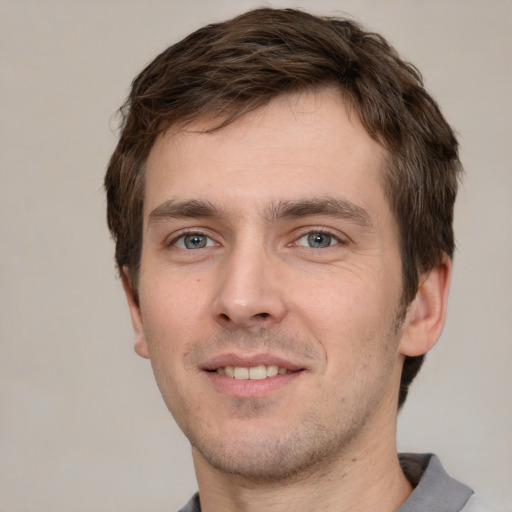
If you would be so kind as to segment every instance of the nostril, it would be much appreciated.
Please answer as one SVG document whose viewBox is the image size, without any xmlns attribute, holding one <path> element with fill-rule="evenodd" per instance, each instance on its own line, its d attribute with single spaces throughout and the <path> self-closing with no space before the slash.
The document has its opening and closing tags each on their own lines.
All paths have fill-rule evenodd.
<svg viewBox="0 0 512 512">
<path fill-rule="evenodd" d="M 269 317 L 271 315 L 268 313 L 260 313 L 255 315 L 254 316 L 254 317 L 265 318 Z"/>
</svg>

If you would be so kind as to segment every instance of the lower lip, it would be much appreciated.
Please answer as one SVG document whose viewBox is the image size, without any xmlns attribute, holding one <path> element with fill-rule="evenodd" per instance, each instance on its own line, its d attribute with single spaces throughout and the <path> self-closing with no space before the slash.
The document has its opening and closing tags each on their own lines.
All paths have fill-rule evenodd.
<svg viewBox="0 0 512 512">
<path fill-rule="evenodd" d="M 237 398 L 254 398 L 263 397 L 283 388 L 293 382 L 303 374 L 303 370 L 299 370 L 282 375 L 277 375 L 273 377 L 268 377 L 264 379 L 250 380 L 252 379 L 237 379 L 216 373 L 205 371 L 204 373 L 217 390 L 224 394 Z"/>
</svg>

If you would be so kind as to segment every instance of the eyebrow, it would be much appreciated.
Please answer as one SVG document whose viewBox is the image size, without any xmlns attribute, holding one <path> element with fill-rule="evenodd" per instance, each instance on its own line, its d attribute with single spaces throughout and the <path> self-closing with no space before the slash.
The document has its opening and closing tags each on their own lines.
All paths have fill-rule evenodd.
<svg viewBox="0 0 512 512">
<path fill-rule="evenodd" d="M 283 200 L 268 204 L 264 209 L 264 216 L 271 221 L 282 219 L 304 218 L 310 216 L 329 216 L 347 220 L 371 231 L 374 227 L 371 216 L 365 209 L 349 200 L 342 198 L 323 197 L 319 198 L 292 200 Z M 214 204 L 208 201 L 194 199 L 181 201 L 171 199 L 163 203 L 150 212 L 148 220 L 148 225 L 171 219 L 196 218 L 219 218 L 228 216 L 229 209 Z"/>
<path fill-rule="evenodd" d="M 184 218 L 212 218 L 221 216 L 218 208 L 208 201 L 198 200 L 188 200 L 182 201 L 168 200 L 155 208 L 149 215 L 148 222 L 149 225 L 171 218 L 177 219 Z"/>
<path fill-rule="evenodd" d="M 324 215 L 344 219 L 355 223 L 367 229 L 373 229 L 374 227 L 370 214 L 362 207 L 346 199 L 329 197 L 325 198 L 319 198 L 288 201 L 280 201 L 275 204 L 269 206 L 268 213 L 268 217 L 273 220 L 284 218 L 300 218 L 310 216 L 319 216 Z"/>
</svg>

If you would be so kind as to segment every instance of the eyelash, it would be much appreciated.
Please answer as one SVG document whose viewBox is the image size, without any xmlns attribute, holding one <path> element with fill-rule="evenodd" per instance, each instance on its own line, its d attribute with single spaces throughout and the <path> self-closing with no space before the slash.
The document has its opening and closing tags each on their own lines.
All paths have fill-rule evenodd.
<svg viewBox="0 0 512 512">
<path fill-rule="evenodd" d="M 318 227 L 320 228 L 309 228 L 301 233 L 290 245 L 294 245 L 308 249 L 312 250 L 327 249 L 334 246 L 339 245 L 346 245 L 347 241 L 342 238 L 339 234 L 335 234 L 330 230 L 324 228 Z M 324 235 L 330 237 L 335 243 L 328 245 L 324 247 L 312 247 L 308 245 L 304 245 L 297 243 L 303 238 L 311 235 Z"/>
<path fill-rule="evenodd" d="M 204 238 L 208 239 L 207 244 L 209 244 L 204 247 L 199 247 L 202 248 L 210 247 L 218 245 L 211 236 L 198 230 L 192 230 L 190 231 L 182 232 L 175 236 L 169 241 L 165 243 L 165 247 L 170 247 L 174 246 L 184 250 L 198 250 L 196 249 L 184 247 L 179 247 L 178 242 L 183 239 L 183 245 L 185 245 L 184 241 L 186 237 L 191 237 L 195 236 Z"/>
<path fill-rule="evenodd" d="M 338 235 L 327 229 L 323 228 L 309 228 L 301 233 L 291 243 L 287 244 L 288 247 L 293 246 L 297 246 L 306 249 L 313 250 L 326 249 L 338 245 L 346 245 L 347 241 L 342 238 Z M 173 246 L 185 250 L 195 250 L 212 247 L 218 244 L 212 237 L 205 233 L 198 230 L 192 230 L 190 231 L 182 232 L 172 238 L 170 241 L 165 243 L 165 247 L 171 247 Z M 330 243 L 324 247 L 312 247 L 308 245 L 297 243 L 303 238 L 311 235 L 324 235 L 330 237 L 335 243 Z M 206 245 L 203 247 L 198 247 L 194 248 L 185 246 L 179 247 L 178 242 L 183 239 L 182 245 L 186 245 L 184 241 L 186 237 L 193 237 L 191 236 L 203 237 L 207 239 Z"/>
</svg>

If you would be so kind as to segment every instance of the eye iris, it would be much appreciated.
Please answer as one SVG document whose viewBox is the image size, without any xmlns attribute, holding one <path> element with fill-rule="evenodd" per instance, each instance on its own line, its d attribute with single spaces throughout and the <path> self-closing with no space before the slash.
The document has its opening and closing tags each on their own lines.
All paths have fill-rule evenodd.
<svg viewBox="0 0 512 512">
<path fill-rule="evenodd" d="M 203 248 L 206 246 L 207 240 L 205 236 L 199 235 L 189 235 L 184 238 L 184 243 L 186 248 L 191 249 L 196 249 Z"/>
<path fill-rule="evenodd" d="M 331 236 L 327 234 L 320 233 L 309 234 L 307 239 L 310 246 L 316 248 L 322 248 L 330 246 L 331 242 Z"/>
</svg>

